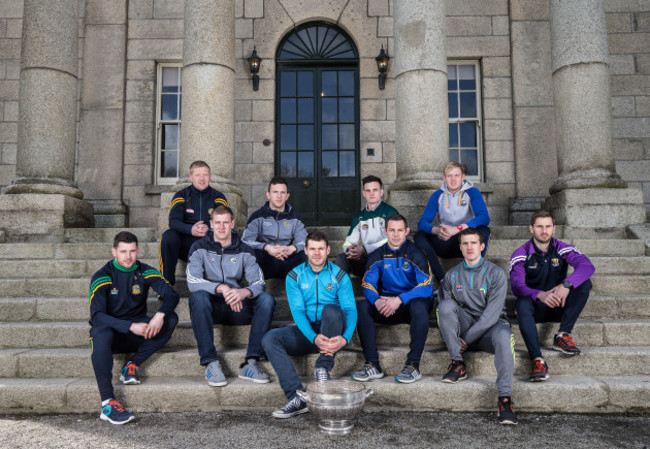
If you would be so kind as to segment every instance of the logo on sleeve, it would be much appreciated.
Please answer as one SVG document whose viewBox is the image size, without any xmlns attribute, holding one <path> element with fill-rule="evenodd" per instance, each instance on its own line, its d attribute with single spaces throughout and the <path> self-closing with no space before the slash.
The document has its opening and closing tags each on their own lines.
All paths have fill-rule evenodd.
<svg viewBox="0 0 650 449">
<path fill-rule="evenodd" d="M 194 210 L 189 208 L 188 208 L 184 211 L 189 214 L 193 214 L 194 212 Z"/>
<path fill-rule="evenodd" d="M 139 284 L 134 284 L 132 287 L 132 293 L 133 295 L 137 295 L 141 294 L 141 288 Z"/>
<path fill-rule="evenodd" d="M 263 226 L 272 226 L 273 223 L 270 221 L 264 221 L 263 224 Z"/>
</svg>

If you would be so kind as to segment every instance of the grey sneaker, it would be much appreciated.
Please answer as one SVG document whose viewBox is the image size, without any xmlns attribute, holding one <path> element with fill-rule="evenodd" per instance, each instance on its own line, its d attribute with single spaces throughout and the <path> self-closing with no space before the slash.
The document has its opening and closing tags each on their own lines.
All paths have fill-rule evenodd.
<svg viewBox="0 0 650 449">
<path fill-rule="evenodd" d="M 256 359 L 250 359 L 240 366 L 238 372 L 238 377 L 242 379 L 250 380 L 256 383 L 269 383 L 270 379 L 268 375 L 264 373 L 257 363 Z"/>
<path fill-rule="evenodd" d="M 406 364 L 402 370 L 394 377 L 395 381 L 403 383 L 412 383 L 421 379 L 422 375 L 417 368 L 410 364 Z"/>
<path fill-rule="evenodd" d="M 207 365 L 205 372 L 205 378 L 210 386 L 226 386 L 227 382 L 226 378 L 223 372 L 219 362 L 215 360 Z"/>
<path fill-rule="evenodd" d="M 299 414 L 305 413 L 309 411 L 306 402 L 299 397 L 296 396 L 291 400 L 283 407 L 281 409 L 275 410 L 272 414 L 273 417 L 282 419 L 286 418 L 290 418 Z"/>
<path fill-rule="evenodd" d="M 316 382 L 323 382 L 330 381 L 331 377 L 329 372 L 327 369 L 320 367 L 322 368 L 315 368 L 314 373 L 314 375 Z"/>
<path fill-rule="evenodd" d="M 379 379 L 384 377 L 384 374 L 380 368 L 371 362 L 366 362 L 360 370 L 352 374 L 351 377 L 354 380 L 365 382 L 374 379 Z"/>
</svg>

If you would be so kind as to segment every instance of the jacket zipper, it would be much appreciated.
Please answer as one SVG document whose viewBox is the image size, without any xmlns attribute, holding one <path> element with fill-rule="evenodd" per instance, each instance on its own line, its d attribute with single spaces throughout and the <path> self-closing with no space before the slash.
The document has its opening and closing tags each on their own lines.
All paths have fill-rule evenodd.
<svg viewBox="0 0 650 449">
<path fill-rule="evenodd" d="M 319 274 L 318 272 L 315 276 L 316 290 L 316 306 L 314 322 L 318 321 L 317 320 L 318 309 L 319 303 L 319 293 L 318 295 L 319 289 Z"/>
</svg>

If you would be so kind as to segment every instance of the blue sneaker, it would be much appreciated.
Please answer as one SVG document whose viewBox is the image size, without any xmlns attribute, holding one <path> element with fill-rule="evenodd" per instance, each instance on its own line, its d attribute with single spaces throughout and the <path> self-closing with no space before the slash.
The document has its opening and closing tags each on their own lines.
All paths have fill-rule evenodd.
<svg viewBox="0 0 650 449">
<path fill-rule="evenodd" d="M 123 384 L 128 385 L 135 385 L 141 383 L 138 374 L 139 370 L 138 366 L 133 363 L 134 362 L 128 361 L 123 367 L 121 373 L 120 380 Z"/>
<path fill-rule="evenodd" d="M 133 420 L 135 416 L 123 408 L 123 407 L 116 399 L 111 399 L 106 405 L 102 407 L 102 412 L 100 415 L 100 419 L 108 421 L 112 424 L 121 425 Z"/>
</svg>

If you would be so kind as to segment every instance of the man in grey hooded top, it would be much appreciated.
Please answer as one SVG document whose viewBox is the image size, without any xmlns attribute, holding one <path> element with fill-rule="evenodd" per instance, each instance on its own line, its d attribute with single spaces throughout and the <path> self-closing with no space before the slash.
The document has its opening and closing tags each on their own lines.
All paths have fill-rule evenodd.
<svg viewBox="0 0 650 449">
<path fill-rule="evenodd" d="M 514 338 L 508 322 L 505 318 L 505 303 L 508 284 L 505 272 L 495 264 L 484 259 L 481 254 L 485 246 L 482 235 L 475 228 L 469 228 L 460 232 L 460 247 L 464 260 L 447 273 L 439 290 L 439 302 L 436 312 L 439 330 L 447 346 L 451 359 L 448 373 L 443 378 L 443 382 L 455 383 L 468 377 L 462 353 L 471 347 L 495 354 L 495 365 L 497 372 L 498 402 L 498 416 L 500 424 L 517 424 L 517 418 L 512 407 L 511 395 L 515 356 L 514 349 Z"/>
</svg>

